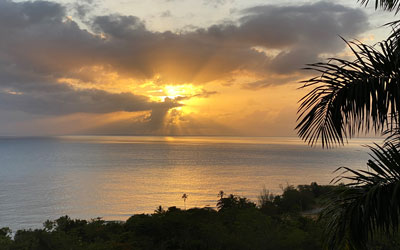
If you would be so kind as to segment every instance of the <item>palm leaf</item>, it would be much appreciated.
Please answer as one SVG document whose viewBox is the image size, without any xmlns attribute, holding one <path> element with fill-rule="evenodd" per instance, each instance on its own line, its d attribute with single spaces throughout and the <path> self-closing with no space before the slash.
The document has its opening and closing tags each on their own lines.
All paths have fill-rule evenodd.
<svg viewBox="0 0 400 250">
<path fill-rule="evenodd" d="M 327 221 L 326 232 L 328 249 L 339 249 L 343 248 L 354 249 L 366 249 L 368 241 L 374 238 L 377 232 L 388 234 L 392 234 L 398 231 L 400 211 L 400 153 L 396 147 L 392 145 L 385 148 L 375 145 L 375 147 L 370 147 L 372 160 L 368 161 L 369 171 L 361 170 L 352 170 L 348 168 L 340 168 L 345 170 L 337 179 L 349 183 L 338 189 L 330 196 L 329 203 L 322 213 L 321 218 Z"/>
<path fill-rule="evenodd" d="M 375 9 L 381 8 L 381 9 L 389 11 L 395 11 L 396 13 L 399 12 L 400 8 L 400 1 L 398 0 L 375 0 Z M 359 0 L 359 2 L 363 5 L 368 5 L 370 1 L 371 0 Z"/>
<path fill-rule="evenodd" d="M 299 136 L 311 145 L 321 141 L 323 147 L 330 147 L 336 144 L 343 144 L 345 140 L 362 131 L 367 132 L 371 131 L 380 132 L 399 120 L 397 116 L 389 116 L 389 112 L 396 113 L 400 110 L 400 99 L 399 76 L 400 68 L 399 53 L 394 53 L 394 49 L 397 45 L 394 40 L 389 39 L 374 46 L 365 45 L 359 42 L 346 42 L 353 53 L 356 59 L 351 61 L 331 57 L 330 62 L 310 64 L 306 69 L 318 72 L 320 76 L 303 81 L 303 88 L 314 88 L 300 100 L 301 104 L 298 111 L 298 123 L 296 127 Z"/>
<path fill-rule="evenodd" d="M 396 126 L 393 127 L 384 131 L 382 135 L 386 137 L 384 143 L 384 147 L 391 146 L 389 145 L 394 145 L 398 148 L 400 148 L 400 130 L 399 125 L 397 122 Z"/>
</svg>

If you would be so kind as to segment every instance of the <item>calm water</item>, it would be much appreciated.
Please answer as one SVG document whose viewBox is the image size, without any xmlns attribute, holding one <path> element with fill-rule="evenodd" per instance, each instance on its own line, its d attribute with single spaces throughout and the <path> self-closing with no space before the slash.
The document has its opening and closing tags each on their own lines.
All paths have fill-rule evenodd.
<svg viewBox="0 0 400 250">
<path fill-rule="evenodd" d="M 87 219 L 101 217 L 111 220 L 123 220 L 135 213 L 150 213 L 159 205 L 183 207 L 182 193 L 188 194 L 187 207 L 215 206 L 218 192 L 222 189 L 226 192 L 245 196 L 255 201 L 263 186 L 275 193 L 281 193 L 281 186 L 307 184 L 316 181 L 321 184 L 327 184 L 334 177 L 333 170 L 341 166 L 364 168 L 368 150 L 360 145 L 370 144 L 372 139 L 352 140 L 350 144 L 343 148 L 332 150 L 324 150 L 317 148 L 310 148 L 296 138 L 160 137 L 69 137 L 47 138 L 0 138 L 0 227 L 8 226 L 14 229 L 38 227 L 47 219 L 55 219 L 66 214 L 74 218 L 82 218 Z"/>
</svg>

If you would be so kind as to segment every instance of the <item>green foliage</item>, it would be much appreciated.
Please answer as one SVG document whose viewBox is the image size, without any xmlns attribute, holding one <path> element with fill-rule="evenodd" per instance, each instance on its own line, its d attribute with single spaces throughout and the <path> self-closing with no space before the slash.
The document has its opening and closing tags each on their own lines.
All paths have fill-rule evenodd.
<svg viewBox="0 0 400 250">
<path fill-rule="evenodd" d="M 12 232 L 5 228 L 0 230 L 0 250 L 47 250 L 94 249 L 98 250 L 107 249 L 132 249 L 145 250 L 188 249 L 255 250 L 259 249 L 272 250 L 278 249 L 289 250 L 310 250 L 322 248 L 322 225 L 313 219 L 302 217 L 299 213 L 287 212 L 276 202 L 281 199 L 285 201 L 289 199 L 289 193 L 296 189 L 296 195 L 302 196 L 303 191 L 290 187 L 280 196 L 269 195 L 267 201 L 275 207 L 277 212 L 273 216 L 264 210 L 266 204 L 258 206 L 246 198 L 234 195 L 225 196 L 221 192 L 217 210 L 210 208 L 192 208 L 187 210 L 171 207 L 165 210 L 160 205 L 153 214 L 140 214 L 132 216 L 125 223 L 109 222 L 99 219 L 89 221 L 74 219 L 64 216 L 54 221 L 45 221 L 43 229 L 29 230 L 20 230 L 16 232 L 14 238 L 10 238 Z M 311 187 L 302 189 L 311 191 Z M 297 202 L 297 198 L 292 198 Z"/>
<path fill-rule="evenodd" d="M 351 181 L 350 183 L 335 191 L 331 197 L 330 201 L 327 207 L 323 212 L 322 217 L 327 221 L 327 230 L 328 241 L 330 249 L 336 249 L 340 246 L 345 246 L 355 249 L 365 249 L 369 240 L 382 234 L 387 236 L 398 233 L 400 213 L 400 151 L 394 146 L 383 148 L 376 145 L 376 149 L 371 147 L 373 154 L 371 155 L 372 159 L 367 163 L 370 171 L 346 169 L 344 174 L 350 173 L 351 175 L 342 175 L 339 180 L 343 179 Z"/>
<path fill-rule="evenodd" d="M 10 249 L 11 243 L 12 245 L 11 236 L 11 230 L 9 228 L 5 227 L 6 228 L 0 228 L 0 249 Z"/>
<path fill-rule="evenodd" d="M 258 198 L 258 205 L 260 209 L 261 212 L 270 216 L 275 216 L 279 214 L 279 210 L 275 202 L 275 200 L 276 196 L 268 191 L 264 186 L 262 193 L 261 191 L 261 193 Z"/>
<path fill-rule="evenodd" d="M 384 128 L 392 126 L 398 122 L 398 115 L 389 114 L 398 114 L 400 107 L 399 77 L 400 69 L 400 55 L 397 51 L 397 39 L 386 39 L 375 47 L 356 42 L 346 42 L 353 53 L 356 59 L 351 61 L 331 57 L 330 62 L 310 64 L 308 68 L 322 74 L 305 81 L 303 88 L 314 87 L 307 95 L 301 99 L 302 103 L 299 108 L 298 124 L 296 128 L 300 137 L 312 145 L 321 140 L 322 146 L 329 147 L 335 144 L 342 144 L 347 137 L 352 137 L 357 133 L 363 131 L 367 132 L 372 129 L 376 132 L 382 132 Z"/>
<path fill-rule="evenodd" d="M 219 209 L 205 208 L 193 208 L 186 210 L 182 210 L 176 207 L 165 209 L 158 207 L 153 214 L 140 214 L 132 216 L 125 222 L 108 222 L 98 218 L 90 221 L 74 219 L 64 216 L 54 221 L 45 221 L 43 229 L 17 231 L 12 239 L 11 232 L 8 228 L 0 229 L 0 250 L 87 250 L 128 250 L 132 249 L 143 250 L 191 249 L 242 250 L 255 250 L 259 249 L 268 250 L 315 250 L 323 249 L 323 229 L 331 222 L 325 219 L 317 220 L 300 215 L 304 210 L 319 205 L 318 200 L 331 192 L 339 194 L 345 191 L 352 193 L 355 187 L 348 186 L 321 186 L 313 182 L 311 185 L 302 185 L 297 188 L 290 186 L 284 189 L 283 195 L 274 195 L 264 190 L 258 206 L 244 197 L 220 194 Z M 400 241 L 399 235 L 379 234 L 372 240 L 367 241 L 364 249 L 399 249 Z M 265 208 L 268 206 L 273 207 L 273 212 Z"/>
<path fill-rule="evenodd" d="M 255 208 L 256 206 L 257 205 L 246 198 L 238 196 L 236 196 L 232 194 L 229 195 L 229 196 L 225 198 L 221 197 L 217 204 L 217 208 L 221 211 L 228 209 L 234 209 Z"/>
<path fill-rule="evenodd" d="M 286 214 L 296 214 L 317 208 L 322 206 L 323 200 L 325 196 L 333 190 L 337 188 L 336 186 L 330 186 L 326 185 L 322 186 L 318 185 L 315 181 L 309 185 L 300 185 L 296 188 L 293 186 L 287 186 L 283 191 L 283 195 L 275 195 L 271 194 L 268 190 L 264 189 L 258 198 L 258 204 L 260 211 L 270 216 L 278 216 Z"/>
<path fill-rule="evenodd" d="M 370 241 L 375 238 L 386 239 L 396 239 L 399 225 L 400 205 L 400 154 L 398 150 L 400 146 L 400 45 L 400 20 L 388 24 L 392 29 L 391 35 L 385 40 L 373 46 L 366 45 L 360 42 L 346 42 L 354 55 L 355 60 L 351 61 L 336 58 L 332 58 L 326 63 L 320 63 L 310 64 L 308 69 L 318 72 L 319 76 L 304 81 L 304 88 L 312 87 L 311 91 L 301 99 L 299 110 L 297 130 L 300 137 L 312 145 L 316 144 L 320 139 L 323 147 L 329 147 L 335 144 L 343 144 L 344 140 L 362 131 L 369 131 L 382 132 L 387 137 L 384 149 L 377 145 L 371 149 L 373 153 L 373 159 L 368 162 L 371 171 L 345 169 L 350 176 L 340 178 L 351 182 L 341 189 L 337 189 L 331 196 L 330 201 L 322 216 L 326 223 L 326 236 L 329 249 L 366 249 L 372 247 L 376 249 L 388 249 L 392 247 L 399 246 L 396 240 L 389 240 L 390 244 L 379 244 Z M 379 8 L 397 13 L 400 9 L 400 0 L 375 0 L 375 9 Z M 364 5 L 369 4 L 370 0 L 358 0 Z"/>
<path fill-rule="evenodd" d="M 276 201 L 277 205 L 283 213 L 293 213 L 307 210 L 311 209 L 314 204 L 314 198 L 313 193 L 305 189 L 297 189 L 292 186 L 289 186 L 285 188 L 283 193 L 280 199 Z"/>
</svg>

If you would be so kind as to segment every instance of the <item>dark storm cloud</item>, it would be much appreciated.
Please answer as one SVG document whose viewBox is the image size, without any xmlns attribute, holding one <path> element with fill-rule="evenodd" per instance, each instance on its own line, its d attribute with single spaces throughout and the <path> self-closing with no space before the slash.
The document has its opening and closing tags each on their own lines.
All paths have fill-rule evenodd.
<svg viewBox="0 0 400 250">
<path fill-rule="evenodd" d="M 71 78 L 91 81 L 84 70 L 93 66 L 101 66 L 105 71 L 116 72 L 121 76 L 145 80 L 160 76 L 160 83 L 188 83 L 200 84 L 220 79 L 231 79 L 234 72 L 245 71 L 265 79 L 247 86 L 256 88 L 285 83 L 285 81 L 274 81 L 269 75 L 285 75 L 294 73 L 306 63 L 317 61 L 323 54 L 340 52 L 345 46 L 338 36 L 357 37 L 368 28 L 367 18 L 363 11 L 325 2 L 321 2 L 299 6 L 259 6 L 241 11 L 242 17 L 236 22 L 210 26 L 209 28 L 178 33 L 170 32 L 155 32 L 147 29 L 144 22 L 135 16 L 108 15 L 98 16 L 88 19 L 85 8 L 81 8 L 78 16 L 84 17 L 91 30 L 83 29 L 67 16 L 65 7 L 57 3 L 41 1 L 29 2 L 14 2 L 6 0 L 0 0 L 0 104 L 3 108 L 20 110 L 31 113 L 50 114 L 63 114 L 79 112 L 96 113 L 149 110 L 163 114 L 170 108 L 179 104 L 171 101 L 160 104 L 149 101 L 146 97 L 125 93 L 110 93 L 104 90 L 88 89 L 77 89 L 59 82 L 59 78 Z"/>
</svg>

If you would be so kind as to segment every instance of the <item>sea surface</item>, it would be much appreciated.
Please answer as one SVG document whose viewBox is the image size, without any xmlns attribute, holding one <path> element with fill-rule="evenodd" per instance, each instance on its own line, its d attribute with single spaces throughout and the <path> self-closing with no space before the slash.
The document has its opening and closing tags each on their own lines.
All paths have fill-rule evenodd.
<svg viewBox="0 0 400 250">
<path fill-rule="evenodd" d="M 289 185 L 309 184 L 314 181 L 320 184 L 328 184 L 338 173 L 332 172 L 342 166 L 364 169 L 369 158 L 369 150 L 362 146 L 378 140 L 369 138 L 354 139 L 343 147 L 328 150 L 317 147 L 311 148 L 297 138 L 259 137 L 193 137 L 97 136 L 64 136 L 44 138 L 0 137 L 0 227 L 9 227 L 14 230 L 40 227 L 45 220 L 67 215 L 73 218 L 88 219 L 100 217 L 107 220 L 124 220 L 135 213 L 152 213 L 160 204 L 164 207 L 173 206 L 184 208 L 183 194 L 187 193 L 186 207 L 215 207 L 219 191 L 245 196 L 255 201 L 264 187 L 275 194 L 282 193 L 282 189 Z"/>
</svg>

